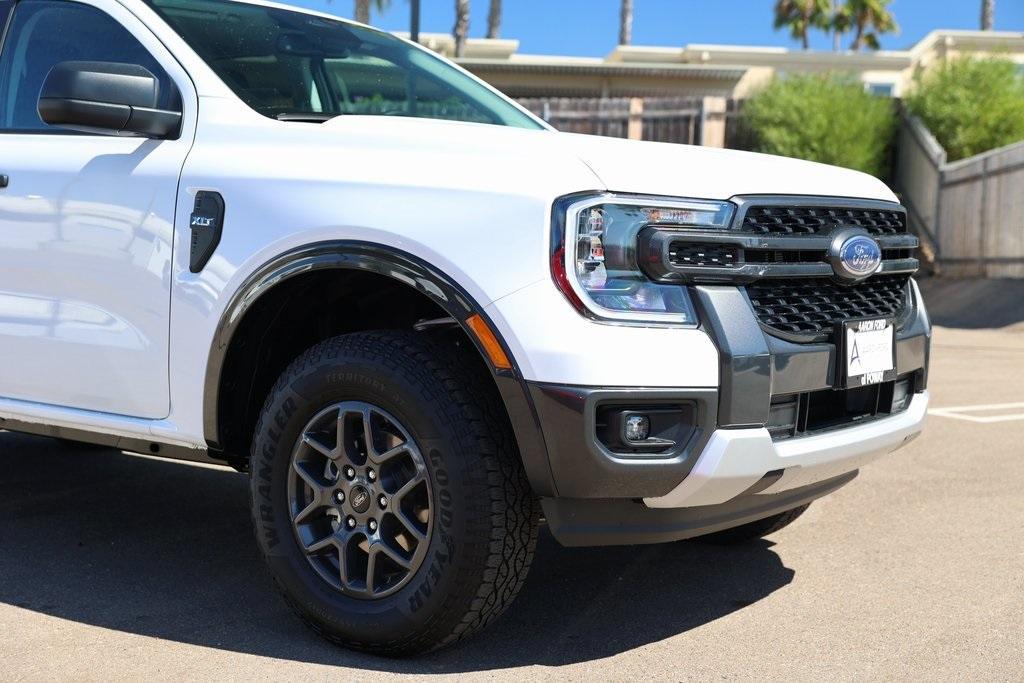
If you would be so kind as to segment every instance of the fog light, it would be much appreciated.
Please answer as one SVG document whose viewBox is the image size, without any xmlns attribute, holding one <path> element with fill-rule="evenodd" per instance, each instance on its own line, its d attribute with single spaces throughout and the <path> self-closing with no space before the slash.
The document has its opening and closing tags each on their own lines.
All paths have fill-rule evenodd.
<svg viewBox="0 0 1024 683">
<path fill-rule="evenodd" d="M 642 415 L 631 415 L 626 418 L 624 425 L 624 433 L 625 439 L 629 442 L 642 442 L 647 440 L 650 435 L 650 420 L 648 416 Z"/>
<path fill-rule="evenodd" d="M 641 457 L 675 457 L 696 432 L 697 413 L 696 404 L 690 401 L 682 401 L 678 404 L 664 403 L 657 405 L 601 405 L 596 409 L 594 419 L 594 435 L 601 447 L 616 455 L 629 455 Z"/>
</svg>

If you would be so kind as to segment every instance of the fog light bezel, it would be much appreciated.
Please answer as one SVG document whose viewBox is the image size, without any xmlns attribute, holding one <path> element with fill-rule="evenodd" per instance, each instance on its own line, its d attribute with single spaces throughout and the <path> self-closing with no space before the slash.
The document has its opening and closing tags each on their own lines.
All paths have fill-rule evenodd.
<svg viewBox="0 0 1024 683">
<path fill-rule="evenodd" d="M 670 456 L 686 446 L 698 429 L 699 411 L 693 402 L 681 401 L 677 403 L 638 405 L 630 405 L 617 402 L 600 404 L 595 408 L 594 438 L 599 445 L 615 456 Z M 642 442 L 627 438 L 626 422 L 635 416 L 648 419 L 648 435 Z"/>
</svg>

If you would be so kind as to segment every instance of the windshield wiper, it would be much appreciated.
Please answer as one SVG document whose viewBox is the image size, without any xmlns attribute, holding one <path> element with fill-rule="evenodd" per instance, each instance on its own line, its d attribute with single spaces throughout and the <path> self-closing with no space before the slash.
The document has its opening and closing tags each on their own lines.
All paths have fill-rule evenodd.
<svg viewBox="0 0 1024 683">
<path fill-rule="evenodd" d="M 341 114 L 333 113 L 303 112 L 289 112 L 287 113 L 280 113 L 275 116 L 276 120 L 283 121 L 308 122 L 321 123 L 334 118 Z"/>
</svg>

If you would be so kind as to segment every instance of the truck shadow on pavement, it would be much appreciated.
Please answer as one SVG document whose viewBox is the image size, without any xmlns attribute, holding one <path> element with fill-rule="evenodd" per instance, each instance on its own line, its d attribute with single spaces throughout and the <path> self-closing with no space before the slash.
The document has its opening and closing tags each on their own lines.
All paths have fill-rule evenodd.
<svg viewBox="0 0 1024 683">
<path fill-rule="evenodd" d="M 256 551 L 246 503 L 246 478 L 233 473 L 134 457 L 114 451 L 64 445 L 54 440 L 0 432 L 0 610 L 14 606 L 86 625 L 229 651 L 295 661 L 404 673 L 452 673 L 537 665 L 554 666 L 606 658 L 688 631 L 750 605 L 791 582 L 794 575 L 765 541 L 741 548 L 719 548 L 690 543 L 638 547 L 563 549 L 543 530 L 532 572 L 516 604 L 491 628 L 458 647 L 413 660 L 388 660 L 346 651 L 324 643 L 299 623 L 276 593 Z M 74 636 L 54 630 L 53 640 Z"/>
</svg>

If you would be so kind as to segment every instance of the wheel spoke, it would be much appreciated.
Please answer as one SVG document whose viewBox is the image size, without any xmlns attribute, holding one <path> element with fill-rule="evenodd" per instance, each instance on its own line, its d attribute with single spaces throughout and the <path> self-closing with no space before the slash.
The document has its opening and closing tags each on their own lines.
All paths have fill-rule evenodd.
<svg viewBox="0 0 1024 683">
<path fill-rule="evenodd" d="M 306 523 L 315 513 L 326 506 L 320 495 L 315 495 L 310 503 L 302 510 L 295 515 L 294 520 L 294 524 L 299 525 Z"/>
<path fill-rule="evenodd" d="M 388 450 L 382 453 L 374 453 L 372 458 L 375 464 L 381 465 L 402 454 L 408 452 L 408 444 L 403 443 Z"/>
<path fill-rule="evenodd" d="M 350 410 L 339 412 L 337 426 L 339 450 L 339 454 L 344 456 L 350 462 L 357 465 L 362 463 L 363 455 L 359 452 L 358 447 L 357 437 L 360 436 L 360 431 L 353 428 L 351 416 L 360 414 Z"/>
<path fill-rule="evenodd" d="M 330 449 L 309 434 L 304 434 L 302 438 L 304 443 L 328 459 L 336 459 L 337 455 L 336 449 Z"/>
<path fill-rule="evenodd" d="M 411 566 L 411 561 L 385 543 L 379 542 L 372 547 L 376 548 L 376 552 L 385 555 L 401 568 L 408 570 Z"/>
<path fill-rule="evenodd" d="M 374 583 L 378 553 L 377 544 L 370 544 L 368 551 L 368 555 L 366 573 L 366 592 L 371 595 L 374 593 Z"/>
<path fill-rule="evenodd" d="M 343 588 L 348 588 L 350 585 L 350 579 L 348 569 L 348 542 L 352 537 L 347 537 L 342 539 L 338 546 L 339 572 L 339 580 Z"/>
<path fill-rule="evenodd" d="M 426 477 L 425 473 L 421 468 L 417 468 L 416 474 L 407 482 L 400 487 L 391 497 L 394 502 L 399 502 L 422 482 L 424 481 Z"/>
<path fill-rule="evenodd" d="M 300 477 L 314 492 L 314 496 L 318 499 L 322 498 L 324 491 L 329 485 L 316 474 L 310 470 L 307 463 L 300 461 L 293 461 L 293 468 Z"/>
<path fill-rule="evenodd" d="M 372 413 L 369 407 L 364 407 L 362 411 L 363 434 L 367 458 L 372 461 L 376 458 L 377 454 L 373 436 Z"/>
<path fill-rule="evenodd" d="M 426 535 L 420 529 L 416 522 L 415 522 L 408 517 L 404 511 L 400 510 L 396 510 L 391 513 L 399 522 L 406 531 L 419 543 L 426 540 Z"/>
<path fill-rule="evenodd" d="M 332 548 L 340 550 L 339 539 L 335 533 L 331 533 L 323 538 L 305 546 L 304 550 L 307 555 L 318 555 Z"/>
</svg>

